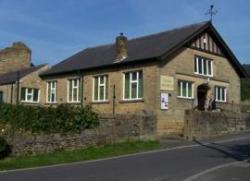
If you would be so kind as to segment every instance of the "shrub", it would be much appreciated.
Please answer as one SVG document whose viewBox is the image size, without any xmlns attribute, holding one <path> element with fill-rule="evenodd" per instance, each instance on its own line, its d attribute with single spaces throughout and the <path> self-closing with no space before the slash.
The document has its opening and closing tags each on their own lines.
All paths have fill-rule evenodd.
<svg viewBox="0 0 250 181">
<path fill-rule="evenodd" d="M 32 106 L 16 105 L 4 104 L 0 104 L 0 123 L 6 124 L 10 124 L 13 129 L 22 129 L 26 131 L 30 131 L 34 133 L 39 133 L 43 132 L 48 133 L 56 133 L 75 132 L 79 132 L 83 130 L 96 127 L 99 123 L 98 117 L 96 113 L 92 111 L 91 107 L 76 107 L 66 104 L 59 105 L 55 108 L 49 107 Z"/>
<path fill-rule="evenodd" d="M 250 100 L 250 78 L 244 78 L 242 79 L 241 80 L 241 100 Z"/>
<path fill-rule="evenodd" d="M 93 113 L 94 112 L 90 109 L 92 108 L 88 106 L 84 109 L 82 108 L 78 108 L 77 113 L 77 115 L 76 113 L 74 118 L 75 122 L 75 125 L 78 131 L 79 131 L 83 128 L 84 129 L 90 129 L 95 127 L 99 125 L 99 123 L 98 119 L 97 114 Z"/>
<path fill-rule="evenodd" d="M 8 156 L 11 152 L 10 146 L 7 142 L 3 137 L 0 137 L 0 159 L 4 159 L 3 158 Z"/>
</svg>

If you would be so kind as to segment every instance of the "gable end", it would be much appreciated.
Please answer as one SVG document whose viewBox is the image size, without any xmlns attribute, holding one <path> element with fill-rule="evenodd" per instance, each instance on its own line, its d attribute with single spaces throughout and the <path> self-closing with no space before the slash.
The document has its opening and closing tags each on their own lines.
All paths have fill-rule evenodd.
<svg viewBox="0 0 250 181">
<path fill-rule="evenodd" d="M 191 48 L 206 52 L 221 56 L 225 56 L 224 55 L 221 49 L 218 44 L 214 39 L 209 32 L 205 32 L 203 33 L 202 33 L 193 40 L 188 47 Z"/>
<path fill-rule="evenodd" d="M 247 77 L 247 73 L 246 72 L 238 60 L 233 53 L 219 34 L 213 26 L 211 22 L 208 22 L 198 30 L 191 35 L 185 39 L 175 47 L 161 56 L 160 58 L 161 58 L 163 64 L 166 63 L 165 60 L 175 54 L 181 49 L 185 47 L 188 47 L 198 49 L 202 51 L 209 52 L 213 54 L 214 54 L 228 58 L 229 61 L 232 66 L 236 71 L 239 76 L 239 77 L 244 78 L 242 77 Z M 205 50 L 208 48 L 204 48 L 204 45 L 198 45 L 202 48 L 197 48 L 195 47 L 197 42 L 195 41 L 203 37 L 200 35 L 205 35 L 206 31 L 210 37 L 211 37 L 210 44 L 212 39 L 214 41 L 214 45 L 213 49 L 211 44 L 210 49 L 211 50 Z"/>
</svg>

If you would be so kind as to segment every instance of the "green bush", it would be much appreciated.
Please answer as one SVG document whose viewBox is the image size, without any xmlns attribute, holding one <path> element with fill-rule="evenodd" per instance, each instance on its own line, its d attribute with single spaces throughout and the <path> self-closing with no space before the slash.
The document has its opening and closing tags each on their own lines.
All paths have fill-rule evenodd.
<svg viewBox="0 0 250 181">
<path fill-rule="evenodd" d="M 241 100 L 250 100 L 250 78 L 243 78 L 245 79 L 241 79 Z"/>
<path fill-rule="evenodd" d="M 0 104 L 0 123 L 6 124 L 10 124 L 13 129 L 21 129 L 26 131 L 30 131 L 34 133 L 39 133 L 43 132 L 48 133 L 56 133 L 75 132 L 79 132 L 83 130 L 96 127 L 99 123 L 98 117 L 96 113 L 92 111 L 91 107 L 82 107 L 80 106 L 76 107 L 71 105 L 65 104 L 60 105 L 55 108 L 49 107 L 44 107 L 28 106 L 20 105 Z"/>
<path fill-rule="evenodd" d="M 4 159 L 3 158 L 8 156 L 11 152 L 10 146 L 7 142 L 3 137 L 0 137 L 0 159 Z"/>
</svg>

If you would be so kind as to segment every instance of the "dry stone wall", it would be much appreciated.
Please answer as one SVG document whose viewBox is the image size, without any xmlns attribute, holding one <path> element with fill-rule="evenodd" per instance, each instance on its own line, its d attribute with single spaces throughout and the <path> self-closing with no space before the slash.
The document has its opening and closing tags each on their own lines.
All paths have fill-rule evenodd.
<svg viewBox="0 0 250 181">
<path fill-rule="evenodd" d="M 147 139 L 155 137 L 156 127 L 156 119 L 155 115 L 147 113 L 148 114 L 143 113 L 136 115 L 118 115 L 114 116 L 108 115 L 102 115 L 100 121 L 100 125 L 97 129 L 85 130 L 80 133 L 51 134 L 33 134 L 25 132 L 25 133 L 20 130 L 6 129 L 3 135 L 6 139 L 12 146 L 12 155 L 27 155 L 32 154 L 47 153 L 55 151 L 64 150 L 70 150 L 89 147 L 90 146 L 99 146 L 107 144 L 114 143 L 126 140 L 141 139 Z"/>
<path fill-rule="evenodd" d="M 187 110 L 185 113 L 184 133 L 184 137 L 189 140 L 206 138 L 225 134 L 235 133 L 239 132 L 250 131 L 250 113 L 228 112 L 203 112 L 199 111 Z"/>
</svg>

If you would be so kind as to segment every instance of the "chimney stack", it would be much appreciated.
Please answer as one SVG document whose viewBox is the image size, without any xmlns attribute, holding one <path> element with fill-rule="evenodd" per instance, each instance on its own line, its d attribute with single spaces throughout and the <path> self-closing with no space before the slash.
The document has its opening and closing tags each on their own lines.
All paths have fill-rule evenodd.
<svg viewBox="0 0 250 181">
<path fill-rule="evenodd" d="M 127 37 L 122 34 L 124 33 L 120 33 L 120 35 L 116 37 L 116 61 L 121 61 L 128 57 L 127 39 Z"/>
</svg>

